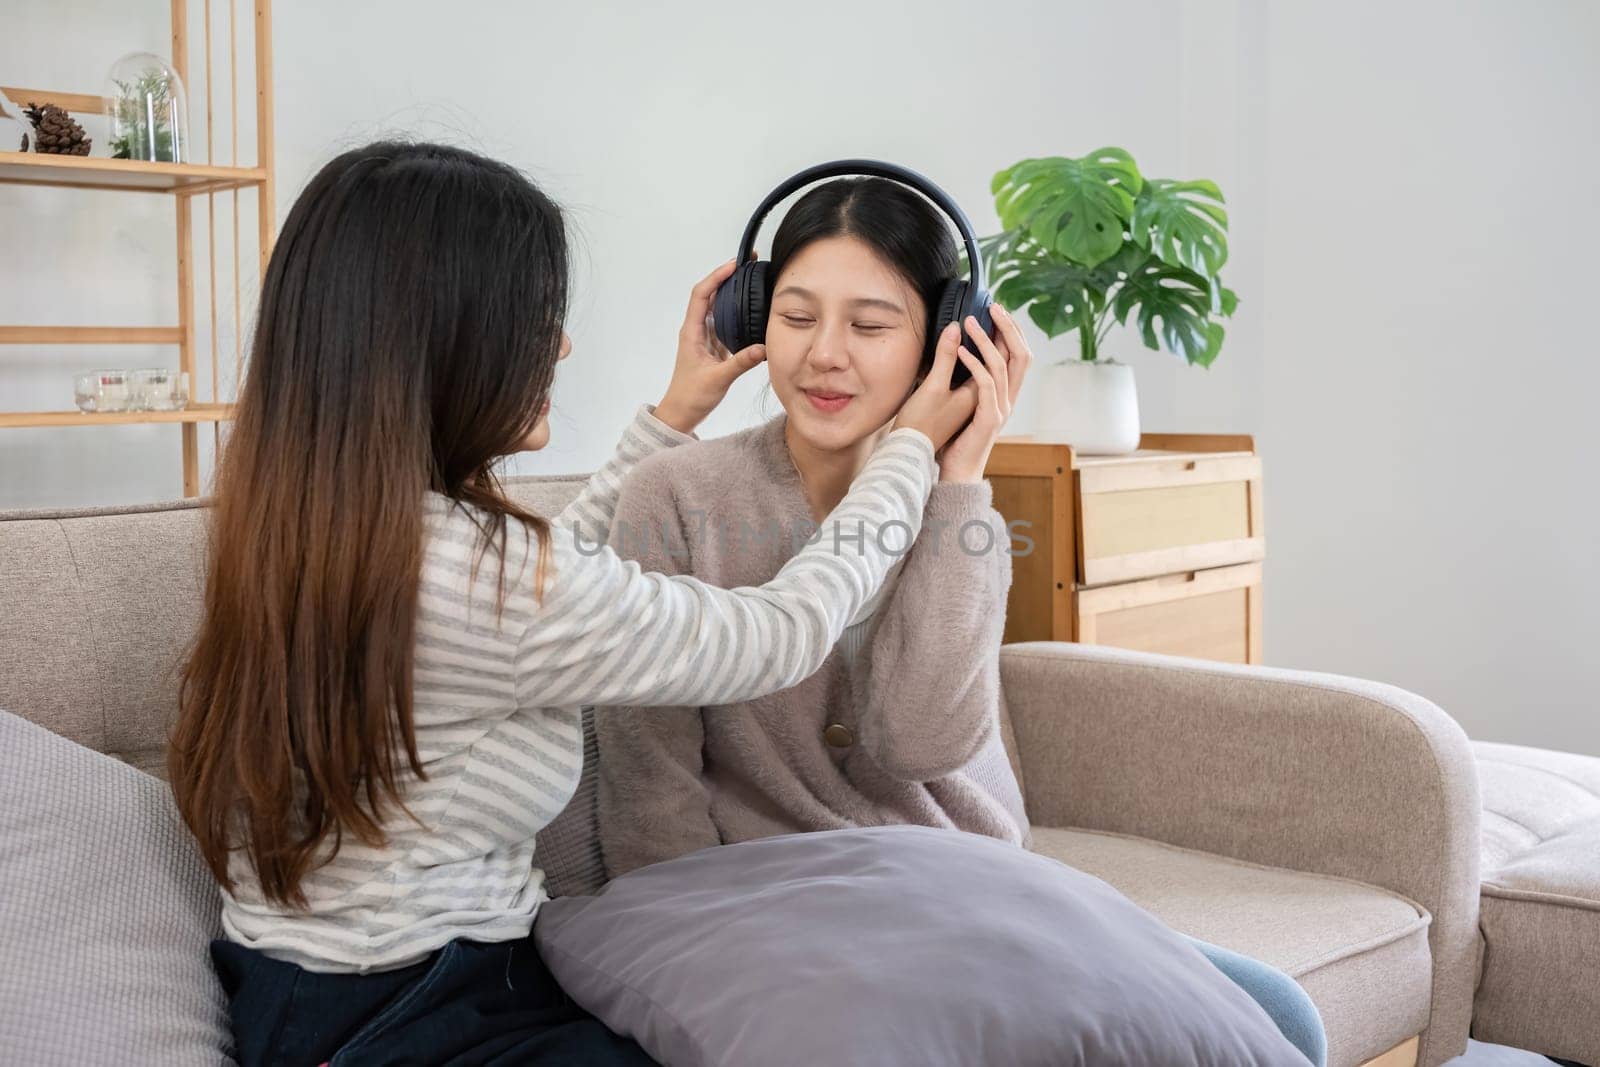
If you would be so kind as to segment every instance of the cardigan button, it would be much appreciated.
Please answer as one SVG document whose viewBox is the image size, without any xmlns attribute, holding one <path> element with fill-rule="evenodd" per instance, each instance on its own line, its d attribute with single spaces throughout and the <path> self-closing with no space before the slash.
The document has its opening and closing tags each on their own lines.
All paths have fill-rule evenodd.
<svg viewBox="0 0 1600 1067">
<path fill-rule="evenodd" d="M 824 739 L 829 746 L 842 749 L 852 746 L 855 742 L 855 736 L 852 730 L 842 724 L 835 723 L 828 726 L 824 732 Z"/>
</svg>

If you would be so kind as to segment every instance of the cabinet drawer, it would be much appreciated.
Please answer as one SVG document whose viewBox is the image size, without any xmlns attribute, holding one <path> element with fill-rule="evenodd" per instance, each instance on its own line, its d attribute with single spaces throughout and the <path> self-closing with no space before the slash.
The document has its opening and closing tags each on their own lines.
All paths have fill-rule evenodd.
<svg viewBox="0 0 1600 1067">
<path fill-rule="evenodd" d="M 1084 643 L 1236 663 L 1261 662 L 1261 599 L 1262 563 L 1247 564 L 1168 575 L 1158 578 L 1078 591 L 1076 601 L 1077 640 Z"/>
<path fill-rule="evenodd" d="M 1080 526 L 1078 570 L 1081 584 L 1090 587 L 1263 560 L 1264 554 L 1260 457 L 1237 454 L 1212 457 L 1157 458 L 1103 462 L 1087 457 L 1078 461 L 1076 509 Z"/>
</svg>

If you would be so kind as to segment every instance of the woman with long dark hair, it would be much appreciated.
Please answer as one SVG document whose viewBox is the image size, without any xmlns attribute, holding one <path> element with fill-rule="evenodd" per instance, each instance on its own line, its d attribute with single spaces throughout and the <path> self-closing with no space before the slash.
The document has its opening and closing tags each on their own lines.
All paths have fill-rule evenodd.
<svg viewBox="0 0 1600 1067">
<path fill-rule="evenodd" d="M 878 589 L 894 558 L 877 532 L 900 522 L 916 534 L 946 440 L 981 449 L 998 431 L 1007 362 L 946 347 L 828 519 L 866 537 L 820 538 L 759 589 L 722 590 L 688 577 L 648 573 L 604 547 L 622 478 L 640 458 L 678 446 L 764 352 L 718 353 L 703 328 L 712 293 L 734 266 L 726 263 L 692 291 L 671 383 L 659 405 L 641 407 L 612 458 L 555 520 L 517 508 L 495 482 L 496 458 L 547 442 L 549 397 L 558 361 L 566 356 L 567 244 L 559 209 L 515 169 L 455 148 L 383 142 L 340 155 L 315 175 L 290 212 L 269 264 L 234 432 L 218 466 L 202 624 L 184 672 L 168 767 L 178 807 L 224 892 L 223 939 L 213 944 L 242 1063 L 648 1062 L 635 1045 L 612 1034 L 561 995 L 528 934 L 544 894 L 534 836 L 569 800 L 581 771 L 581 704 L 678 705 L 742 701 L 793 685 L 817 669 L 848 621 Z M 974 373 L 970 383 L 949 387 L 957 358 Z"/>
</svg>

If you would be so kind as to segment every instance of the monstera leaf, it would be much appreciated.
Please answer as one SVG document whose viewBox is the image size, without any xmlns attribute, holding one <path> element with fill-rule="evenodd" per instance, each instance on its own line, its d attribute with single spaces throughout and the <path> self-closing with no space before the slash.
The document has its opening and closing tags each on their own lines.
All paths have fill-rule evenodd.
<svg viewBox="0 0 1600 1067">
<path fill-rule="evenodd" d="M 1123 149 L 1107 147 L 1079 159 L 1056 157 L 1024 160 L 994 175 L 991 185 L 1001 223 L 1006 230 L 1023 229 L 1042 248 L 1090 268 L 1112 257 L 1123 245 L 1125 228 L 1133 215 L 1143 180 L 1131 156 Z"/>
<path fill-rule="evenodd" d="M 1115 280 L 1115 272 L 1107 269 L 1109 262 L 1093 269 L 1055 255 L 1033 241 L 1025 230 L 1007 232 L 979 242 L 996 301 L 1015 312 L 1024 310 L 1047 337 L 1055 337 L 1080 327 L 1091 339 L 1095 334 L 1095 324 L 1106 309 L 1106 291 Z"/>
<path fill-rule="evenodd" d="M 1220 190 L 1210 181 L 1178 181 L 1151 179 L 1144 183 L 1136 200 L 1129 228 L 1130 239 L 1140 247 L 1153 253 L 1168 265 L 1185 267 L 1207 277 L 1215 277 L 1227 259 L 1226 229 L 1228 217 Z"/>
<path fill-rule="evenodd" d="M 1137 309 L 1137 325 L 1146 346 L 1157 350 L 1163 347 L 1191 363 L 1209 367 L 1219 353 L 1224 337 L 1223 324 L 1211 320 L 1212 314 L 1231 315 L 1237 306 L 1236 294 L 1201 274 L 1181 266 L 1173 266 L 1150 254 L 1142 263 L 1127 273 L 1112 301 L 1111 309 L 1118 323 L 1126 325 L 1129 315 Z"/>
</svg>

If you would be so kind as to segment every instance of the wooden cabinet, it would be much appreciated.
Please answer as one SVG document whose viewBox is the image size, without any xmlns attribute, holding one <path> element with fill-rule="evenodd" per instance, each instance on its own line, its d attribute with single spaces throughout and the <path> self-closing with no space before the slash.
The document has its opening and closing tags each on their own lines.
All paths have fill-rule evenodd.
<svg viewBox="0 0 1600 1067">
<path fill-rule="evenodd" d="M 994 447 L 986 474 L 994 489 L 994 504 L 1012 527 L 1015 556 L 1004 641 L 1064 640 L 1245 663 L 1261 662 L 1262 562 L 1265 556 L 1261 461 L 1249 436 L 1145 434 L 1136 453 L 1125 456 L 1079 456 L 1068 445 L 1040 437 L 1003 437 Z"/>
</svg>

